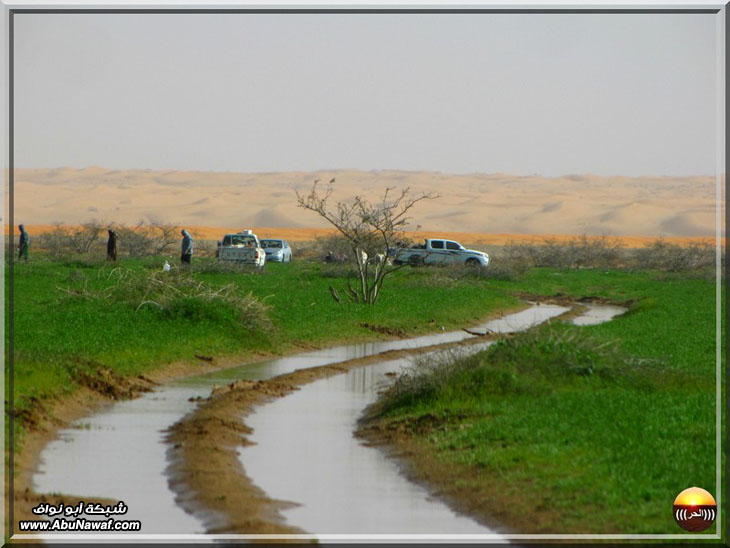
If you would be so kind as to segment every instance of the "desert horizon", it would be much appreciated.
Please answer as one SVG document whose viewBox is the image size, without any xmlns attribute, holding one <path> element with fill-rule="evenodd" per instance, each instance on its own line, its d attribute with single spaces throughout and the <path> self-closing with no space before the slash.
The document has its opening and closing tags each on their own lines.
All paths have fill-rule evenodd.
<svg viewBox="0 0 730 548">
<path fill-rule="evenodd" d="M 457 241 L 467 246 L 502 246 L 506 245 L 539 243 L 549 240 L 559 243 L 566 243 L 580 236 L 576 234 L 546 234 L 480 233 L 437 231 L 406 231 L 405 236 L 417 241 L 427 238 L 442 238 Z M 337 234 L 337 230 L 333 228 L 309 229 L 296 229 L 265 227 L 216 227 L 193 225 L 177 225 L 181 228 L 186 228 L 197 240 L 220 240 L 225 234 L 237 232 L 244 229 L 250 229 L 260 238 L 284 239 L 292 243 L 306 243 L 315 241 L 317 238 Z M 608 236 L 609 240 L 627 248 L 638 248 L 643 247 L 657 240 L 657 237 L 645 236 Z M 711 237 L 661 237 L 667 243 L 685 246 L 694 243 L 714 241 Z M 24 225 L 31 236 L 50 232 L 58 226 L 76 228 L 82 225 Z M 9 234 L 10 226 L 5 223 L 5 236 Z M 720 241 L 723 246 L 725 241 L 724 236 Z"/>
<path fill-rule="evenodd" d="M 96 166 L 86 168 L 16 169 L 14 180 L 14 223 L 30 226 L 75 225 L 92 221 L 133 225 L 139 223 L 167 223 L 198 228 L 201 234 L 215 233 L 215 237 L 232 229 L 265 228 L 274 236 L 304 230 L 308 239 L 330 226 L 315 214 L 297 207 L 296 192 L 307 193 L 316 179 L 326 183 L 334 178 L 332 200 L 344 200 L 359 194 L 376 202 L 387 188 L 410 188 L 413 193 L 437 193 L 439 198 L 419 202 L 413 209 L 410 232 L 429 235 L 468 234 L 472 241 L 503 235 L 519 239 L 523 236 L 600 235 L 628 238 L 714 238 L 716 227 L 716 184 L 714 176 L 676 177 L 572 175 L 549 177 L 495 173 L 449 174 L 438 172 L 387 170 L 335 170 L 250 173 L 204 171 L 116 170 Z"/>
</svg>

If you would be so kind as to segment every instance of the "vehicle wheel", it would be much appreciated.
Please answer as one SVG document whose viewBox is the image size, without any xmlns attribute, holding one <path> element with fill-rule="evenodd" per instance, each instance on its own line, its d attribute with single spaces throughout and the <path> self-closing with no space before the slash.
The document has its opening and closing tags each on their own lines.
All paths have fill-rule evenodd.
<svg viewBox="0 0 730 548">
<path fill-rule="evenodd" d="M 470 258 L 466 260 L 466 265 L 467 265 L 471 267 L 476 267 L 480 266 L 480 263 L 478 259 L 472 258 Z"/>
<path fill-rule="evenodd" d="M 413 255 L 408 258 L 408 263 L 409 265 L 414 267 L 419 266 L 423 266 L 424 262 L 423 258 L 417 255 Z"/>
</svg>

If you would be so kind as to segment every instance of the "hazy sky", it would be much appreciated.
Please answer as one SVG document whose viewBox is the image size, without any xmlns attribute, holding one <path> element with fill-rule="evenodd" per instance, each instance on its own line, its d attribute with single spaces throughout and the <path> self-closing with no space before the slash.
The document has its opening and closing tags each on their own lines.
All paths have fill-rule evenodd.
<svg viewBox="0 0 730 548">
<path fill-rule="evenodd" d="M 438 14 L 412 15 L 367 14 L 99 15 L 15 14 L 15 159 L 17 167 L 88 167 L 257 171 L 314 170 L 332 168 L 431 170 L 459 173 L 478 172 L 555 175 L 574 173 L 683 175 L 714 174 L 716 160 L 717 50 L 717 15 Z"/>
</svg>

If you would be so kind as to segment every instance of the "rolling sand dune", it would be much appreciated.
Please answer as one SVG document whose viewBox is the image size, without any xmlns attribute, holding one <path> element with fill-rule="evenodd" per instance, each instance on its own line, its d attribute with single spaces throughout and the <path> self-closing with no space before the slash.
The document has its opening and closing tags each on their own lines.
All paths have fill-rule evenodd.
<svg viewBox="0 0 730 548">
<path fill-rule="evenodd" d="M 593 175 L 570 175 L 554 178 L 500 174 L 453 175 L 429 172 L 339 170 L 335 171 L 267 173 L 192 172 L 139 170 L 108 170 L 98 166 L 82 169 L 15 169 L 15 222 L 29 225 L 76 224 L 91 220 L 132 224 L 139 222 L 167 222 L 182 225 L 216 227 L 266 227 L 274 229 L 327 228 L 328 224 L 313 213 L 297 207 L 295 191 L 308 193 L 314 180 L 328 181 L 335 177 L 333 199 L 346 199 L 360 193 L 376 201 L 387 187 L 410 187 L 414 192 L 439 193 L 439 198 L 420 202 L 413 210 L 412 224 L 430 233 L 513 234 L 590 234 L 616 236 L 713 237 L 715 233 L 715 181 L 713 177 L 601 177 Z"/>
</svg>

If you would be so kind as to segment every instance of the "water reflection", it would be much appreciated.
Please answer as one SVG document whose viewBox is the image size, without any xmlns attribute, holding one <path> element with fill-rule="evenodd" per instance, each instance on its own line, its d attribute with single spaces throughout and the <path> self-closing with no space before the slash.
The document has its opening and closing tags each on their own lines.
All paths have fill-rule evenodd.
<svg viewBox="0 0 730 548">
<path fill-rule="evenodd" d="M 319 534 L 429 534 L 494 533 L 470 518 L 457 515 L 441 502 L 432 499 L 426 489 L 407 480 L 400 472 L 399 465 L 378 449 L 362 445 L 352 435 L 357 420 L 363 409 L 377 397 L 377 390 L 386 373 L 397 371 L 409 363 L 405 358 L 352 370 L 305 386 L 291 395 L 268 404 L 246 421 L 255 430 L 251 440 L 257 444 L 240 449 L 240 457 L 249 475 L 270 497 L 296 502 L 300 505 L 282 512 L 288 523 Z"/>
<path fill-rule="evenodd" d="M 593 325 L 599 324 L 607 321 L 626 312 L 626 308 L 618 306 L 608 305 L 586 304 L 586 311 L 572 320 L 573 324 L 578 326 Z"/>
</svg>

